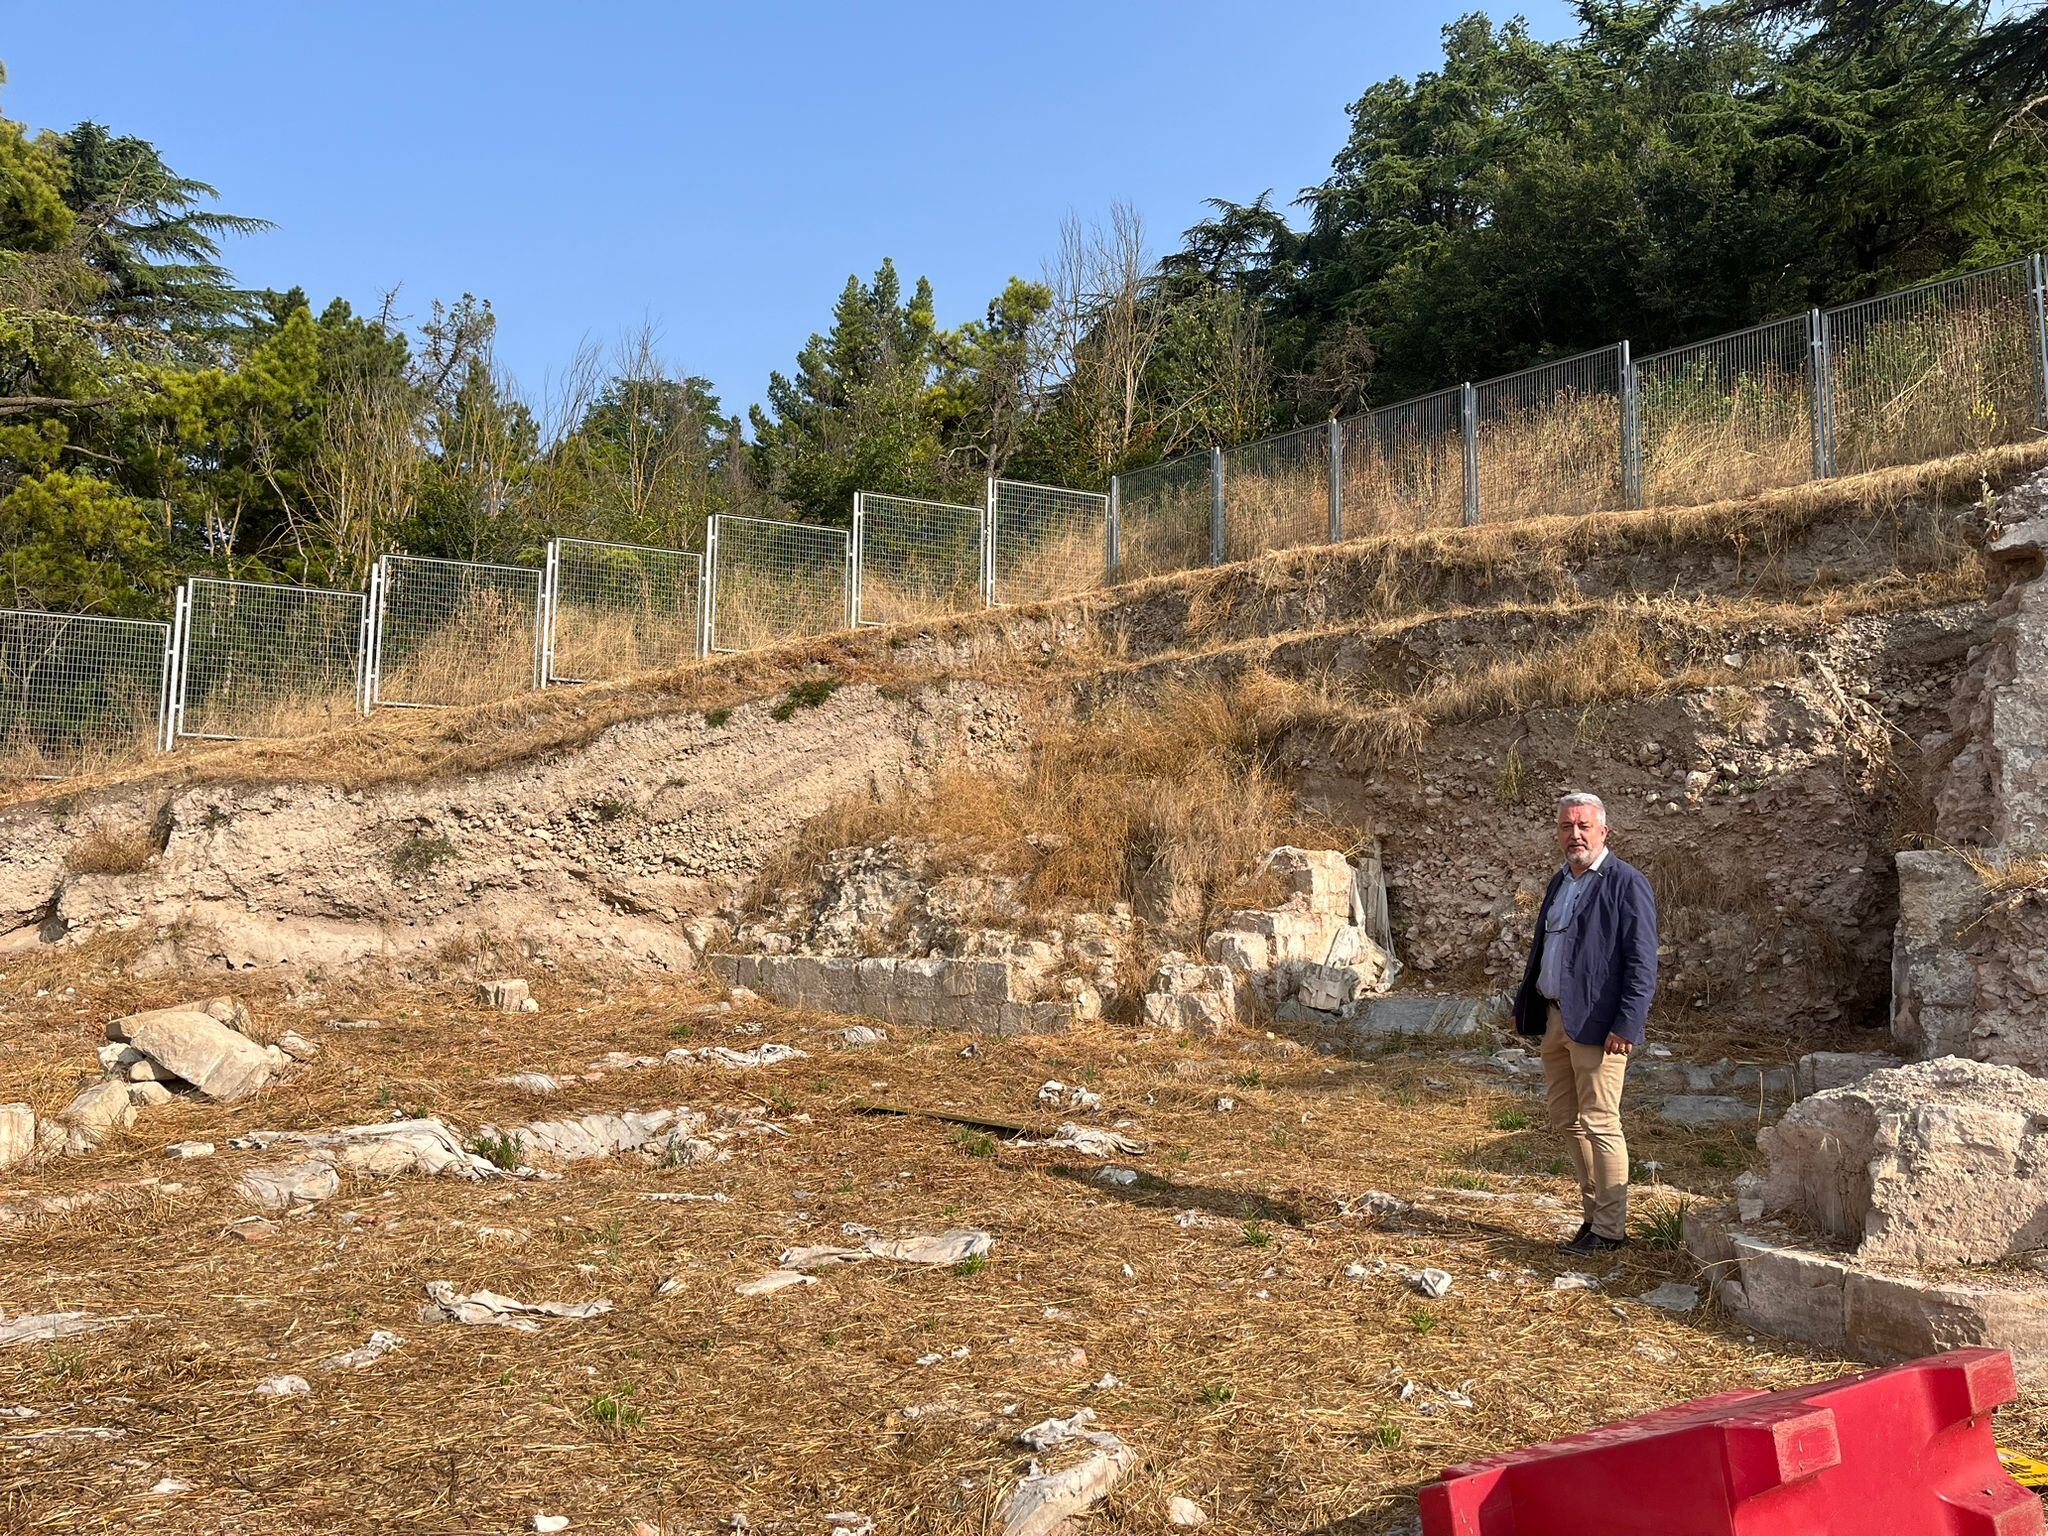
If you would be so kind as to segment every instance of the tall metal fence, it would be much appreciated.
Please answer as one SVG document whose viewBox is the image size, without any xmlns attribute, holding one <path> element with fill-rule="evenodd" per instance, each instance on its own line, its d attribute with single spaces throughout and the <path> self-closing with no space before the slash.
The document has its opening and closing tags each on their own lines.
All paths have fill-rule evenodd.
<svg viewBox="0 0 2048 1536">
<path fill-rule="evenodd" d="M 384 555 L 373 570 L 370 596 L 371 628 L 367 694 L 368 707 L 446 707 L 483 702 L 540 686 L 543 571 L 537 568 L 486 564 L 415 556 Z"/>
<path fill-rule="evenodd" d="M 714 652 L 744 650 L 855 626 L 849 531 L 812 525 L 722 515 L 711 518 L 707 528 L 707 558 L 709 570 L 709 649 Z"/>
<path fill-rule="evenodd" d="M 161 622 L 0 609 L 0 777 L 50 777 L 80 771 L 106 761 L 168 745 L 165 726 L 171 649 L 171 626 Z"/>
<path fill-rule="evenodd" d="M 1118 477 L 1115 484 L 1114 576 L 1128 580 L 1216 563 L 1220 512 L 1219 449 L 1174 458 Z"/>
<path fill-rule="evenodd" d="M 669 668 L 703 653 L 703 559 L 697 553 L 645 546 L 558 538 L 549 543 L 546 556 L 542 677 L 547 684 L 583 683 Z"/>
<path fill-rule="evenodd" d="M 1107 494 L 990 478 L 981 507 L 867 493 L 857 496 L 853 530 L 724 515 L 709 520 L 704 554 L 565 538 L 549 543 L 544 570 L 387 554 L 375 564 L 367 599 L 351 593 L 195 578 L 179 590 L 171 624 L 0 609 L 0 776 L 53 773 L 186 738 L 292 734 L 358 708 L 467 704 L 550 684 L 611 677 L 866 623 L 914 621 L 1342 538 L 1530 517 L 1699 502 L 2020 441 L 2048 429 L 2048 262 L 2039 256 L 1754 326 L 1635 359 L 1627 341 L 1231 448 L 1209 447 L 1113 478 Z"/>
<path fill-rule="evenodd" d="M 933 619 L 982 608 L 986 595 L 986 508 L 862 492 L 855 495 L 852 537 L 855 624 L 885 624 Z"/>
<path fill-rule="evenodd" d="M 1021 604 L 1053 598 L 1099 586 L 1108 577 L 1110 495 L 997 478 L 989 481 L 989 601 L 998 604 Z"/>
<path fill-rule="evenodd" d="M 358 713 L 365 648 L 365 596 L 361 593 L 195 577 L 179 591 L 174 608 L 170 736 L 220 740 L 310 734 L 336 725 Z"/>
</svg>

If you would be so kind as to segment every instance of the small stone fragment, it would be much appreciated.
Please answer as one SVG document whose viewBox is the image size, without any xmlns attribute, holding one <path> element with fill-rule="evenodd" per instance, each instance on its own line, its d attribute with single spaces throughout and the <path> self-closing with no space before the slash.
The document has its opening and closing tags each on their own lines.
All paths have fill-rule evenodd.
<svg viewBox="0 0 2048 1536">
<path fill-rule="evenodd" d="M 1419 1294 L 1431 1299 L 1439 1299 L 1450 1292 L 1453 1285 L 1453 1277 L 1446 1271 L 1433 1267 L 1410 1273 L 1406 1276 L 1408 1284 Z"/>
<path fill-rule="evenodd" d="M 1184 1497 L 1176 1496 L 1169 1501 L 1167 1512 L 1168 1523 L 1176 1527 L 1191 1529 L 1207 1524 L 1208 1516 L 1199 1505 Z"/>
<path fill-rule="evenodd" d="M 188 1140 L 171 1144 L 165 1148 L 166 1155 L 174 1159 L 187 1159 L 209 1157 L 215 1155 L 216 1147 L 210 1141 Z"/>
<path fill-rule="evenodd" d="M 477 1000 L 486 1007 L 502 1012 L 523 1012 L 531 996 L 529 984 L 523 979 L 503 978 L 478 983 L 476 989 Z"/>
<path fill-rule="evenodd" d="M 1666 1282 L 1641 1295 L 1638 1299 L 1647 1305 L 1658 1309 L 1678 1313 L 1686 1313 L 1698 1309 L 1700 1298 L 1697 1287 L 1676 1282 Z"/>
<path fill-rule="evenodd" d="M 270 1377 L 253 1388 L 252 1395 L 263 1397 L 288 1397 L 307 1395 L 311 1390 L 309 1382 L 303 1377 L 293 1374 L 287 1374 Z"/>
</svg>

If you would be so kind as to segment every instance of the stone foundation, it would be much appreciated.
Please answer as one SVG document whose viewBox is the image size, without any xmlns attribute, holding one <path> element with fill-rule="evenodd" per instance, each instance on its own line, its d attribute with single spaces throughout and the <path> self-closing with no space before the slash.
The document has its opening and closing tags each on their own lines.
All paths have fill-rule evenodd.
<svg viewBox="0 0 2048 1536">
<path fill-rule="evenodd" d="M 1920 1357 L 1955 1348 L 1982 1345 L 2011 1350 L 2021 1383 L 2032 1391 L 2048 1388 L 2048 1278 L 2026 1271 L 1986 1271 L 1967 1279 L 1935 1279 L 1879 1270 L 1848 1255 L 1805 1245 L 1789 1229 L 1769 1223 L 1738 1226 L 1728 1205 L 1694 1205 L 1685 1215 L 1685 1247 L 1707 1276 L 1720 1303 L 1738 1320 L 1763 1332 L 1876 1363 Z"/>
<path fill-rule="evenodd" d="M 944 1027 L 1002 1036 L 1063 1032 L 1099 1013 L 1099 1002 L 1087 988 L 1060 1000 L 1036 1001 L 1018 994 L 1030 984 L 1009 961 L 980 958 L 863 958 L 712 954 L 706 960 L 713 974 L 729 985 L 745 987 L 788 1006 L 875 1019 L 911 1027 Z"/>
</svg>

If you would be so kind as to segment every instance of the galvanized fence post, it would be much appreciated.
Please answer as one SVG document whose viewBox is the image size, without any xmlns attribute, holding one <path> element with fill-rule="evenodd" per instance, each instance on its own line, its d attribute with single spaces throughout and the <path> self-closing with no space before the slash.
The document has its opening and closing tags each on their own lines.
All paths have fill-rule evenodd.
<svg viewBox="0 0 2048 1536">
<path fill-rule="evenodd" d="M 858 559 L 853 539 L 849 537 L 844 562 L 845 606 L 845 629 L 851 631 L 859 628 L 860 574 Z"/>
<path fill-rule="evenodd" d="M 1621 441 L 1622 507 L 1629 509 L 1641 506 L 1641 453 L 1639 403 L 1636 374 L 1629 341 L 1624 340 L 1618 344 L 1619 379 L 1621 395 Z"/>
<path fill-rule="evenodd" d="M 985 482 L 985 501 L 983 514 L 981 540 L 981 566 L 983 606 L 988 609 L 996 605 L 997 507 L 998 489 L 997 476 L 988 475 Z"/>
<path fill-rule="evenodd" d="M 716 618 L 718 598 L 718 571 L 719 515 L 715 514 L 707 518 L 705 562 L 705 596 L 700 605 L 704 617 L 705 631 L 705 653 L 708 657 L 716 651 Z"/>
<path fill-rule="evenodd" d="M 1210 522 L 1211 566 L 1224 563 L 1226 541 L 1225 522 L 1224 461 L 1222 447 L 1213 445 L 1210 451 L 1210 473 L 1211 489 Z"/>
<path fill-rule="evenodd" d="M 1812 471 L 1814 478 L 1827 478 L 1833 474 L 1834 454 L 1832 423 L 1832 395 L 1827 316 L 1823 310 L 1816 308 L 1809 311 L 1809 366 L 1812 378 L 1812 406 L 1813 440 Z"/>
<path fill-rule="evenodd" d="M 1463 520 L 1466 525 L 1478 525 L 1482 515 L 1479 492 L 1476 405 L 1476 392 L 1470 381 L 1461 385 L 1460 416 L 1463 468 Z"/>
<path fill-rule="evenodd" d="M 849 628 L 858 628 L 860 620 L 860 576 L 864 566 L 865 520 L 864 492 L 855 491 L 853 501 L 852 531 L 849 546 L 851 569 L 850 584 L 851 592 Z"/>
<path fill-rule="evenodd" d="M 1339 420 L 1333 415 L 1328 422 L 1328 495 L 1329 540 L 1333 543 L 1341 542 L 1343 538 L 1342 479 L 1342 434 Z"/>
<path fill-rule="evenodd" d="M 2048 429 L 2048 255 L 2036 253 L 2030 257 L 2030 271 L 2035 313 L 2035 338 L 2039 381 L 2042 387 L 2037 424 Z"/>
<path fill-rule="evenodd" d="M 556 643 L 556 606 L 559 572 L 559 539 L 550 539 L 546 545 L 541 596 L 542 638 L 538 686 L 544 690 L 554 675 Z"/>
<path fill-rule="evenodd" d="M 386 598 L 387 573 L 381 554 L 373 565 L 369 603 L 370 642 L 368 651 L 365 714 L 371 714 L 381 701 L 381 666 Z"/>
<path fill-rule="evenodd" d="M 1112 584 L 1117 580 L 1119 565 L 1120 518 L 1120 476 L 1111 476 L 1106 523 L 1105 580 Z"/>
<path fill-rule="evenodd" d="M 189 633 L 190 591 L 189 582 L 177 589 L 174 595 L 174 616 L 167 638 L 161 678 L 158 735 L 160 750 L 168 752 L 174 749 L 178 734 L 178 704 L 183 685 L 182 657 Z"/>
</svg>

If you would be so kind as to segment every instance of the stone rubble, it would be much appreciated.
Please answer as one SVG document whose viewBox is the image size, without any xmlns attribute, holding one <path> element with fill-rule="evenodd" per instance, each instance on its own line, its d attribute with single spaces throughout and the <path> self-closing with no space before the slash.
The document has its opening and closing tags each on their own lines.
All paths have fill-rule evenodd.
<svg viewBox="0 0 2048 1536">
<path fill-rule="evenodd" d="M 934 1236 L 918 1236 L 896 1239 L 868 1236 L 855 1248 L 818 1245 L 787 1249 L 777 1261 L 780 1268 L 804 1273 L 877 1258 L 918 1265 L 937 1266 L 951 1265 L 987 1255 L 993 1248 L 992 1234 L 978 1230 L 953 1230 Z"/>
</svg>

